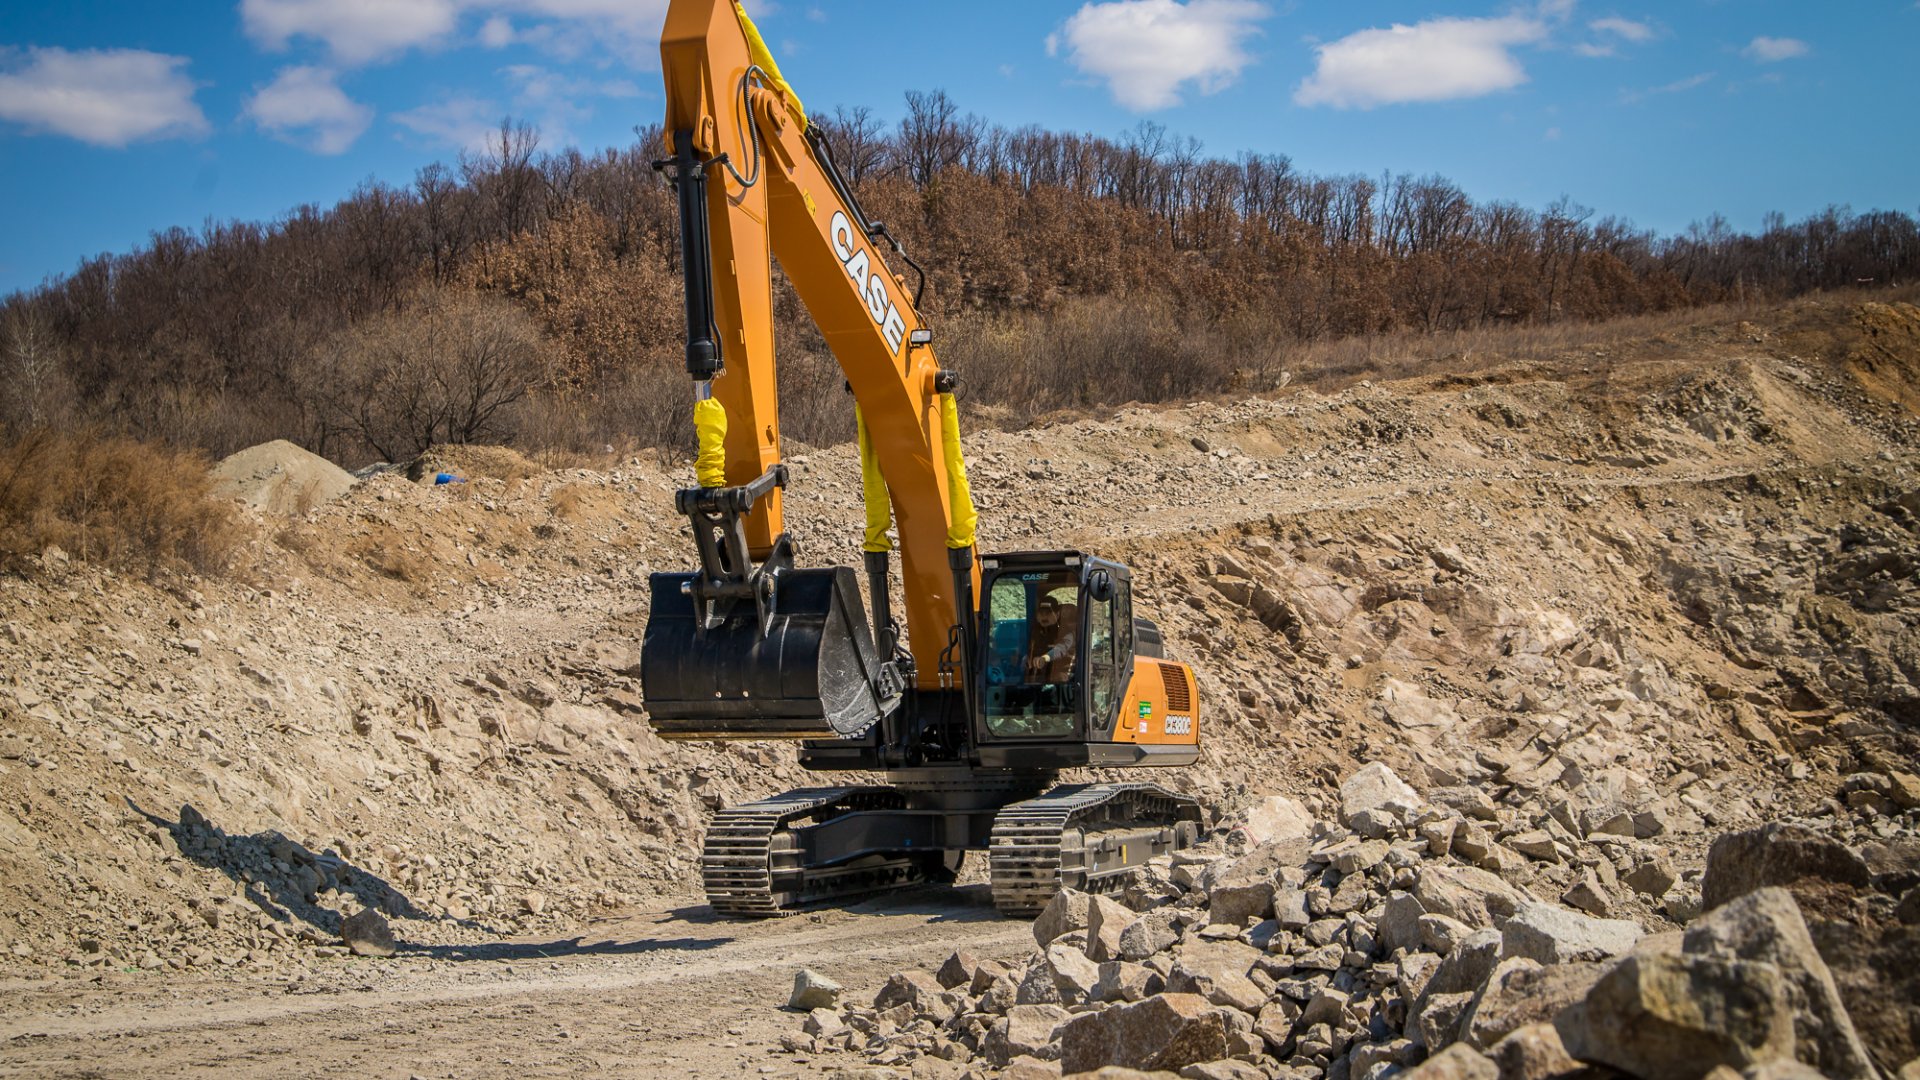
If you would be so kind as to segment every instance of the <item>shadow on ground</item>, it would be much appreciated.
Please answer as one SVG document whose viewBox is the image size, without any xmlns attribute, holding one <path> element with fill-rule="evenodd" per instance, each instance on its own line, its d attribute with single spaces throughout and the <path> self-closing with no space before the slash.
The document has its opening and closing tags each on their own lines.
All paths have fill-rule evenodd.
<svg viewBox="0 0 1920 1080">
<path fill-rule="evenodd" d="M 371 908 L 391 917 L 445 922 L 486 932 L 493 929 L 478 922 L 431 915 L 384 879 L 329 850 L 317 853 L 273 830 L 245 835 L 227 834 L 189 804 L 182 805 L 178 820 L 170 820 L 143 808 L 129 799 L 127 804 L 149 822 L 169 831 L 184 858 L 229 876 L 251 902 L 275 922 L 306 931 L 317 941 L 337 944 L 342 914 L 321 902 L 324 893 L 333 907 Z"/>
<path fill-rule="evenodd" d="M 399 954 L 403 956 L 455 961 L 555 960 L 569 957 L 634 955 L 655 952 L 689 952 L 709 950 L 730 943 L 731 938 L 691 938 L 588 941 L 584 936 L 569 939 L 534 942 L 495 942 L 459 945 L 401 945 Z"/>
</svg>

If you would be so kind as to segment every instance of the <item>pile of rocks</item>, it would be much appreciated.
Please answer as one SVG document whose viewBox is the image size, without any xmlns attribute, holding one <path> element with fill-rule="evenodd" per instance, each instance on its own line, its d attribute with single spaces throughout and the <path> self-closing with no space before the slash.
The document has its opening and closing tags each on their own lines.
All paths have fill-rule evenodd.
<svg viewBox="0 0 1920 1080">
<path fill-rule="evenodd" d="M 1774 824 L 1716 840 L 1698 886 L 1667 909 L 1710 907 L 1681 932 L 1658 920 L 1607 919 L 1538 897 L 1526 884 L 1526 859 L 1588 860 L 1566 903 L 1592 908 L 1608 888 L 1594 867 L 1618 868 L 1608 845 L 1541 830 L 1542 840 L 1460 841 L 1466 819 L 1421 797 L 1381 765 L 1371 765 L 1342 784 L 1340 823 L 1315 822 L 1285 800 L 1272 801 L 1241 830 L 1137 870 L 1117 896 L 1062 892 L 1033 925 L 1038 952 L 1012 964 L 955 952 L 938 971 L 896 973 L 867 1007 L 845 1005 L 808 975 L 792 1003 L 810 1011 L 788 1048 L 800 1054 L 859 1052 L 871 1065 L 910 1070 L 915 1077 L 1052 1077 L 1114 1067 L 1200 1078 L 1304 1078 L 1465 1077 L 1510 1080 L 1589 1075 L 1595 1065 L 1646 1078 L 1697 1077 L 1722 1064 L 1750 1075 L 1871 1077 L 1913 1056 L 1907 1034 L 1861 1039 L 1845 997 L 1916 1001 L 1912 987 L 1862 984 L 1873 955 L 1851 955 L 1838 981 L 1819 948 L 1832 916 L 1885 931 L 1874 943 L 1883 957 L 1920 943 L 1920 874 L 1876 871 L 1847 847 L 1800 826 Z M 1623 876 L 1667 888 L 1675 875 L 1636 868 Z M 1820 897 L 1812 930 L 1795 893 Z M 1587 834 L 1631 841 L 1629 823 Z M 1527 851 L 1510 862 L 1486 857 L 1492 850 Z"/>
</svg>

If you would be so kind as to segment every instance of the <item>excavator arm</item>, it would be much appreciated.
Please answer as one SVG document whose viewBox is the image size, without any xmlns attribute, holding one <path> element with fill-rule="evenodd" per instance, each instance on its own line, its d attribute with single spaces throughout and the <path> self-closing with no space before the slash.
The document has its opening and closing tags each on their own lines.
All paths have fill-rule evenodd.
<svg viewBox="0 0 1920 1080">
<path fill-rule="evenodd" d="M 783 527 L 771 260 L 777 257 L 843 371 L 858 408 L 868 500 L 867 563 L 875 606 L 884 610 L 888 509 L 898 529 L 911 679 L 921 689 L 958 689 L 977 604 L 979 570 L 949 375 L 942 371 L 905 282 L 883 259 L 881 244 L 906 257 L 883 226 L 867 219 L 743 11 L 733 0 L 673 0 L 662 36 L 668 158 L 659 163 L 676 188 L 680 204 L 687 319 L 686 367 L 696 386 L 696 425 L 702 437 L 698 491 L 680 493 L 702 548 L 703 572 L 655 584 L 659 650 L 650 648 L 649 710 L 658 725 L 687 712 L 683 735 L 779 734 L 743 721 L 800 708 L 813 687 L 793 690 L 793 671 L 810 671 L 828 698 L 837 696 L 829 681 L 886 683 L 891 644 L 884 614 L 874 634 L 861 641 L 858 590 L 837 582 L 814 589 L 824 605 L 801 628 L 774 620 L 804 612 L 773 597 L 799 574 L 832 572 L 795 570 Z M 867 721 L 849 718 L 833 727 L 843 737 Z M 727 612 L 752 600 L 753 622 Z M 701 644 L 677 648 L 665 644 L 669 635 Z M 785 734 L 823 733 L 795 722 Z M 725 713 L 735 727 L 701 722 Z M 726 641 L 729 617 L 739 632 Z"/>
</svg>

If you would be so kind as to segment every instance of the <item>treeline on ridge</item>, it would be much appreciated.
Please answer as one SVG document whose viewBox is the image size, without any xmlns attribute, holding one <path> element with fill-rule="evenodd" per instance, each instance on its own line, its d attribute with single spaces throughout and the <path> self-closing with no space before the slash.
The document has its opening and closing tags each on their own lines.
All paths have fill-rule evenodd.
<svg viewBox="0 0 1920 1080">
<path fill-rule="evenodd" d="M 1757 234 L 1736 233 L 1721 217 L 1663 237 L 1561 200 L 1541 210 L 1474 199 L 1441 176 L 1314 176 L 1278 155 L 1204 156 L 1198 143 L 1146 122 L 1119 139 L 989 125 L 937 93 L 909 93 L 904 118 L 889 129 L 864 108 L 815 116 L 869 215 L 885 222 L 929 273 L 924 305 L 943 364 L 962 371 L 974 406 L 1016 422 L 1048 410 L 1268 387 L 1302 346 L 1346 337 L 1600 319 L 1920 277 L 1920 230 L 1905 212 L 1829 210 L 1794 224 L 1774 215 Z M 687 439 L 674 198 L 650 164 L 662 151 L 657 126 L 621 150 L 541 152 L 534 129 L 507 120 L 482 151 L 420 169 L 407 187 L 370 180 L 330 209 L 304 204 L 272 223 L 224 222 L 158 232 L 134 252 L 84 259 L 72 273 L 0 301 L 0 424 L 10 429 L 81 424 L 221 453 L 286 436 L 347 464 L 405 457 L 436 441 L 506 441 L 537 448 L 676 444 Z M 814 444 L 852 435 L 838 372 L 791 289 L 776 280 L 784 433 Z"/>
</svg>

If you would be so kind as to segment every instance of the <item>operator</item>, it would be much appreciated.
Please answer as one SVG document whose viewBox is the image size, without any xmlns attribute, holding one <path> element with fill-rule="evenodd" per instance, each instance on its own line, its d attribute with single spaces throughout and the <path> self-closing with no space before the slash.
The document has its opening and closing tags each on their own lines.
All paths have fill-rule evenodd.
<svg viewBox="0 0 1920 1080">
<path fill-rule="evenodd" d="M 1037 602 L 1030 639 L 1027 671 L 1030 681 L 1057 683 L 1069 681 L 1074 662 L 1076 645 L 1075 628 L 1077 621 L 1075 605 L 1061 603 L 1052 595 L 1042 595 Z"/>
</svg>

